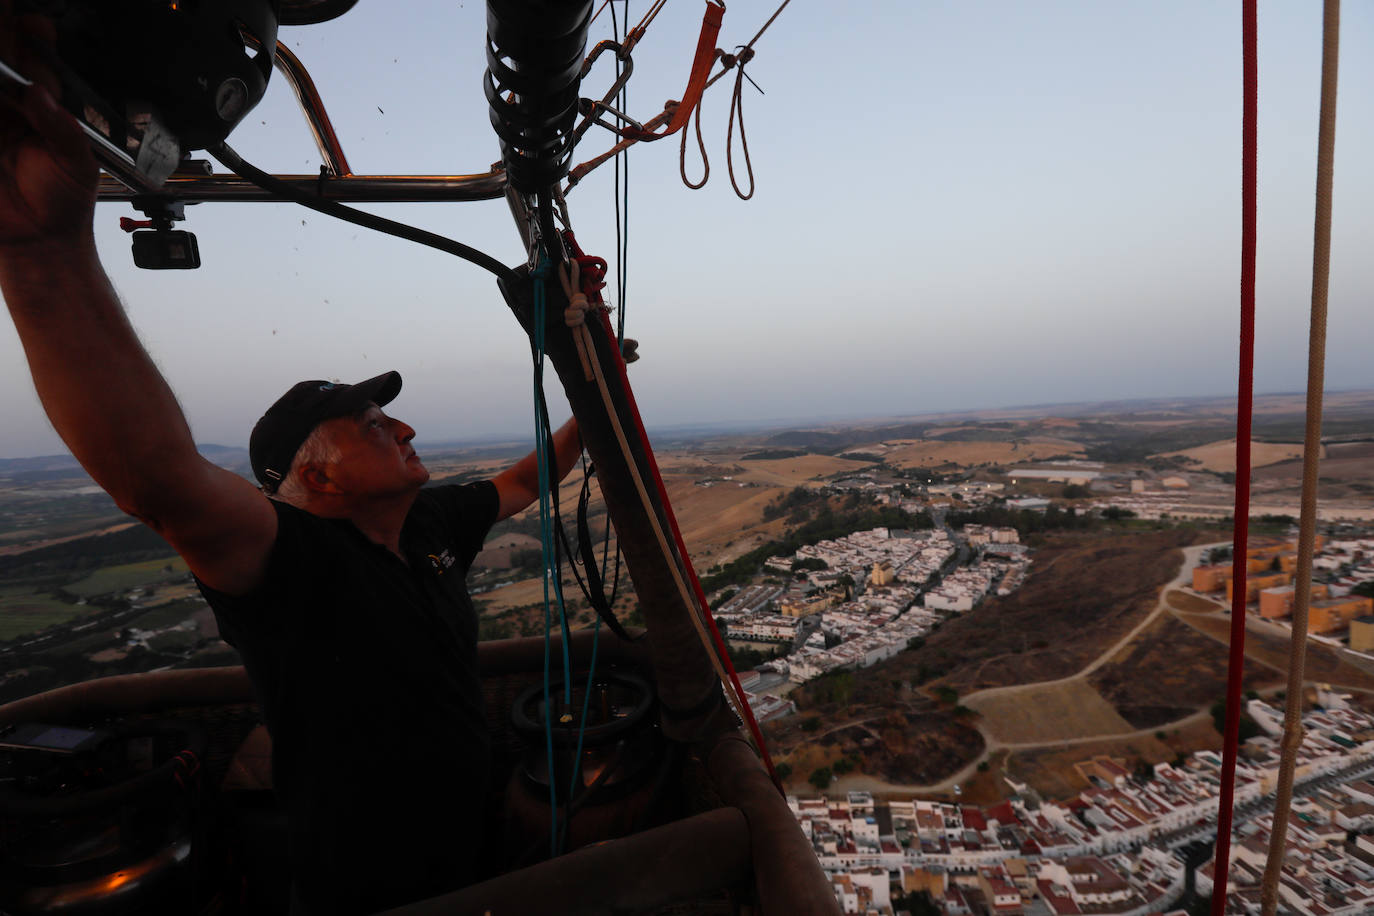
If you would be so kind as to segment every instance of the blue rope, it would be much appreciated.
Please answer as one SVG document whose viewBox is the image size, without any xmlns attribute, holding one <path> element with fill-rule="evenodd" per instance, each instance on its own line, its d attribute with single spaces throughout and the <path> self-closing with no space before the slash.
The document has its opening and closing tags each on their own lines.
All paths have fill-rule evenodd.
<svg viewBox="0 0 1374 916">
<path fill-rule="evenodd" d="M 547 470 L 543 446 L 545 422 L 541 402 L 544 346 L 545 296 L 545 281 L 549 268 L 548 259 L 542 257 L 533 275 L 535 370 L 534 374 L 536 455 L 540 498 L 541 546 L 543 559 L 544 635 L 543 713 L 548 773 L 550 816 L 550 857 L 557 856 L 558 820 L 552 721 L 553 707 L 550 693 L 551 673 L 551 605 L 549 599 L 549 578 L 550 547 L 547 527 L 544 523 L 547 512 Z"/>
<path fill-rule="evenodd" d="M 588 709 L 594 681 L 601 620 L 598 616 L 594 624 L 594 636 L 579 726 L 577 743 L 569 794 L 570 799 L 575 792 L 578 782 L 582 759 L 583 743 L 588 720 Z"/>
<path fill-rule="evenodd" d="M 556 784 L 556 762 L 553 744 L 553 708 L 551 690 L 553 607 L 549 592 L 552 583 L 562 635 L 564 709 L 570 709 L 573 703 L 572 692 L 571 630 L 560 576 L 556 567 L 554 523 L 555 497 L 552 491 L 552 470 L 549 465 L 552 437 L 543 388 L 546 343 L 547 279 L 552 267 L 547 256 L 542 256 L 533 274 L 533 342 L 535 354 L 534 389 L 541 546 L 544 564 L 543 587 L 545 627 L 544 676 L 543 680 L 544 726 L 549 778 L 550 830 L 550 856 L 558 856 L 561 847 Z M 595 619 L 593 642 L 579 723 L 568 796 L 570 804 L 575 794 L 581 772 L 582 755 L 597 662 L 601 619 Z"/>
<path fill-rule="evenodd" d="M 546 311 L 546 301 L 544 279 L 549 271 L 549 261 L 544 257 L 536 274 L 535 299 L 535 336 L 536 358 L 535 378 L 536 450 L 538 472 L 541 542 L 545 572 L 544 581 L 546 614 L 549 606 L 548 589 L 551 580 L 558 608 L 558 618 L 563 635 L 562 653 L 563 657 L 564 705 L 572 705 L 570 643 L 571 635 L 561 579 L 557 568 L 555 536 L 553 526 L 555 496 L 552 491 L 553 483 L 547 447 L 552 441 L 546 403 L 543 393 L 543 380 L 546 336 L 544 323 Z"/>
<path fill-rule="evenodd" d="M 554 471 L 549 465 L 552 438 L 543 386 L 546 339 L 546 282 L 551 269 L 549 259 L 543 255 L 534 273 L 534 288 L 535 408 L 541 544 L 544 569 L 543 582 L 545 617 L 544 697 L 546 750 L 549 772 L 551 817 L 551 857 L 559 854 L 558 810 L 555 783 L 556 768 L 553 746 L 553 710 L 551 693 L 551 634 L 553 627 L 553 606 L 549 594 L 551 582 L 557 607 L 557 617 L 562 633 L 564 709 L 571 709 L 573 703 L 572 688 L 571 631 L 561 579 L 557 568 L 554 523 L 555 508 L 552 475 Z M 575 786 L 578 771 L 585 723 L 579 729 L 577 752 L 573 765 L 573 780 Z M 584 722 L 587 702 L 584 696 Z M 596 650 L 594 642 L 593 665 Z"/>
</svg>

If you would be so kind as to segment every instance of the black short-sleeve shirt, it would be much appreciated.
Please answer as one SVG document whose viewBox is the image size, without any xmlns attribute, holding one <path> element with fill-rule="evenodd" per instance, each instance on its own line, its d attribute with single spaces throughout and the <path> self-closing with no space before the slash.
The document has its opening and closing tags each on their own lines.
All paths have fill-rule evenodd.
<svg viewBox="0 0 1374 916">
<path fill-rule="evenodd" d="M 465 585 L 466 574 L 496 516 L 499 502 L 492 482 L 421 489 L 404 525 L 399 543 L 407 563 L 366 537 L 350 521 L 322 518 L 277 501 L 278 532 L 263 585 L 245 596 L 228 596 L 201 585 L 225 639 L 238 649 L 260 700 L 273 743 L 274 785 L 290 821 L 293 868 L 300 896 L 311 909 L 330 913 L 369 912 L 453 889 L 474 881 L 482 844 L 480 811 L 488 789 L 490 749 L 476 659 L 477 619 Z"/>
</svg>

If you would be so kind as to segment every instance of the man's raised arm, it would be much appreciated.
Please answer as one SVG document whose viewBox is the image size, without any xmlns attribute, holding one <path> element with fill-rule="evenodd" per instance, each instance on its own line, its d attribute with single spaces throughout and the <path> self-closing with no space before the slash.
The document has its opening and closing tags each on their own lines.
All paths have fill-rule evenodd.
<svg viewBox="0 0 1374 916">
<path fill-rule="evenodd" d="M 500 502 L 497 519 L 504 519 L 521 511 L 539 498 L 538 469 L 538 456 L 532 452 L 497 476 L 492 481 L 497 489 Z M 556 465 L 553 474 L 554 481 L 561 481 L 577 462 L 582 450 L 580 432 L 575 418 L 571 418 L 552 434 Z"/>
<path fill-rule="evenodd" d="M 123 510 L 137 516 L 163 535 L 207 584 L 230 593 L 248 591 L 261 577 L 276 530 L 276 516 L 268 501 L 249 482 L 200 458 L 174 395 L 136 337 L 99 262 L 91 226 L 98 170 L 78 124 L 54 102 L 55 80 L 29 48 L 31 42 L 51 43 L 51 22 L 42 16 L 14 17 L 7 0 L 0 0 L 0 56 L 35 80 L 29 88 L 0 87 L 0 287 L 22 343 L 37 392 L 54 427 L 83 467 Z"/>
</svg>

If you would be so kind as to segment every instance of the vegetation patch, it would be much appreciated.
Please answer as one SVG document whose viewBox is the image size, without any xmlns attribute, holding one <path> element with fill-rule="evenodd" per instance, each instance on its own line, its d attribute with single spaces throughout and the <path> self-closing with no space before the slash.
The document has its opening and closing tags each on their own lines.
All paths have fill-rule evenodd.
<svg viewBox="0 0 1374 916">
<path fill-rule="evenodd" d="M 927 785 L 945 780 L 984 751 L 984 741 L 977 730 L 946 713 L 900 709 L 881 710 L 862 709 L 826 729 L 806 729 L 802 723 L 819 719 L 792 717 L 767 724 L 768 742 L 780 756 L 793 754 L 796 775 L 812 775 L 822 763 L 831 778 L 853 772 L 869 775 L 898 785 Z M 826 714 L 825 721 L 835 722 L 837 716 Z"/>
<path fill-rule="evenodd" d="M 64 586 L 64 590 L 79 597 L 88 598 L 111 593 L 121 593 L 134 588 L 145 588 L 188 573 L 188 568 L 184 560 L 176 556 L 102 568 L 82 579 Z"/>
<path fill-rule="evenodd" d="M 801 457 L 808 453 L 801 449 L 790 449 L 776 448 L 757 450 L 740 456 L 739 460 L 746 461 L 778 460 Z"/>
<path fill-rule="evenodd" d="M 1306 654 L 1305 677 L 1309 680 L 1362 690 L 1374 690 L 1374 676 L 1341 660 L 1334 650 L 1321 644 L 1309 641 Z M 1245 645 L 1247 659 L 1258 661 L 1278 672 L 1286 672 L 1289 658 L 1289 640 L 1274 633 L 1267 628 L 1248 626 Z M 1187 619 L 1187 625 L 1200 631 L 1229 647 L 1230 618 L 1194 616 Z M 1276 674 L 1273 683 L 1280 679 Z"/>
<path fill-rule="evenodd" d="M 1217 611 L 1224 607 L 1221 603 L 1178 590 L 1171 590 L 1165 595 L 1168 605 L 1174 609 L 1190 613 L 1205 613 Z"/>
<path fill-rule="evenodd" d="M 1137 636 L 1123 652 L 1089 676 L 1091 683 L 1135 727 L 1141 729 L 1164 725 L 1198 712 L 1225 691 L 1227 679 L 1227 659 L 1224 647 L 1171 615 L 1161 616 Z M 1245 689 L 1256 689 L 1278 683 L 1280 679 L 1272 669 L 1248 660 L 1243 671 Z"/>
<path fill-rule="evenodd" d="M 988 806 L 996 804 L 1006 798 L 1008 788 L 1003 780 L 1003 772 L 1010 752 L 1003 750 L 994 753 L 979 765 L 977 772 L 961 786 L 960 801 L 965 804 Z"/>
<path fill-rule="evenodd" d="M 1010 755 L 1006 765 L 1008 774 L 1017 782 L 1027 784 L 1043 799 L 1064 801 L 1071 798 L 1092 786 L 1074 766 L 1100 755 L 1125 760 L 1131 770 L 1139 760 L 1149 763 L 1170 762 L 1176 759 L 1176 752 L 1169 744 L 1153 736 L 1136 736 L 1124 739 L 1111 739 L 1062 747 L 1017 751 Z M 1203 746 L 1214 748 L 1220 746 L 1209 726 L 1208 730 L 1214 741 Z"/>
<path fill-rule="evenodd" d="M 56 574 L 87 573 L 105 566 L 130 563 L 176 555 L 169 544 L 146 526 L 136 525 L 120 531 L 76 539 L 12 555 L 0 556 L 0 578 L 7 580 L 26 579 Z"/>
</svg>

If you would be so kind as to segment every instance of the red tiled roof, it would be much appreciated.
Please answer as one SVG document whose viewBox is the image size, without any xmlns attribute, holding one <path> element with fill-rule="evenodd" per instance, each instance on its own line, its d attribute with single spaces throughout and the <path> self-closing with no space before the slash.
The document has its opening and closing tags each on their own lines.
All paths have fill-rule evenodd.
<svg viewBox="0 0 1374 916">
<path fill-rule="evenodd" d="M 1072 899 L 1066 894 L 1057 893 L 1053 882 L 1043 879 L 1038 879 L 1036 883 L 1041 896 L 1044 901 L 1057 916 L 1061 914 L 1079 914 L 1080 910 Z"/>
<path fill-rule="evenodd" d="M 1004 801 L 983 811 L 987 819 L 995 820 L 1004 826 L 1008 825 L 1021 823 L 1009 801 Z"/>
</svg>

